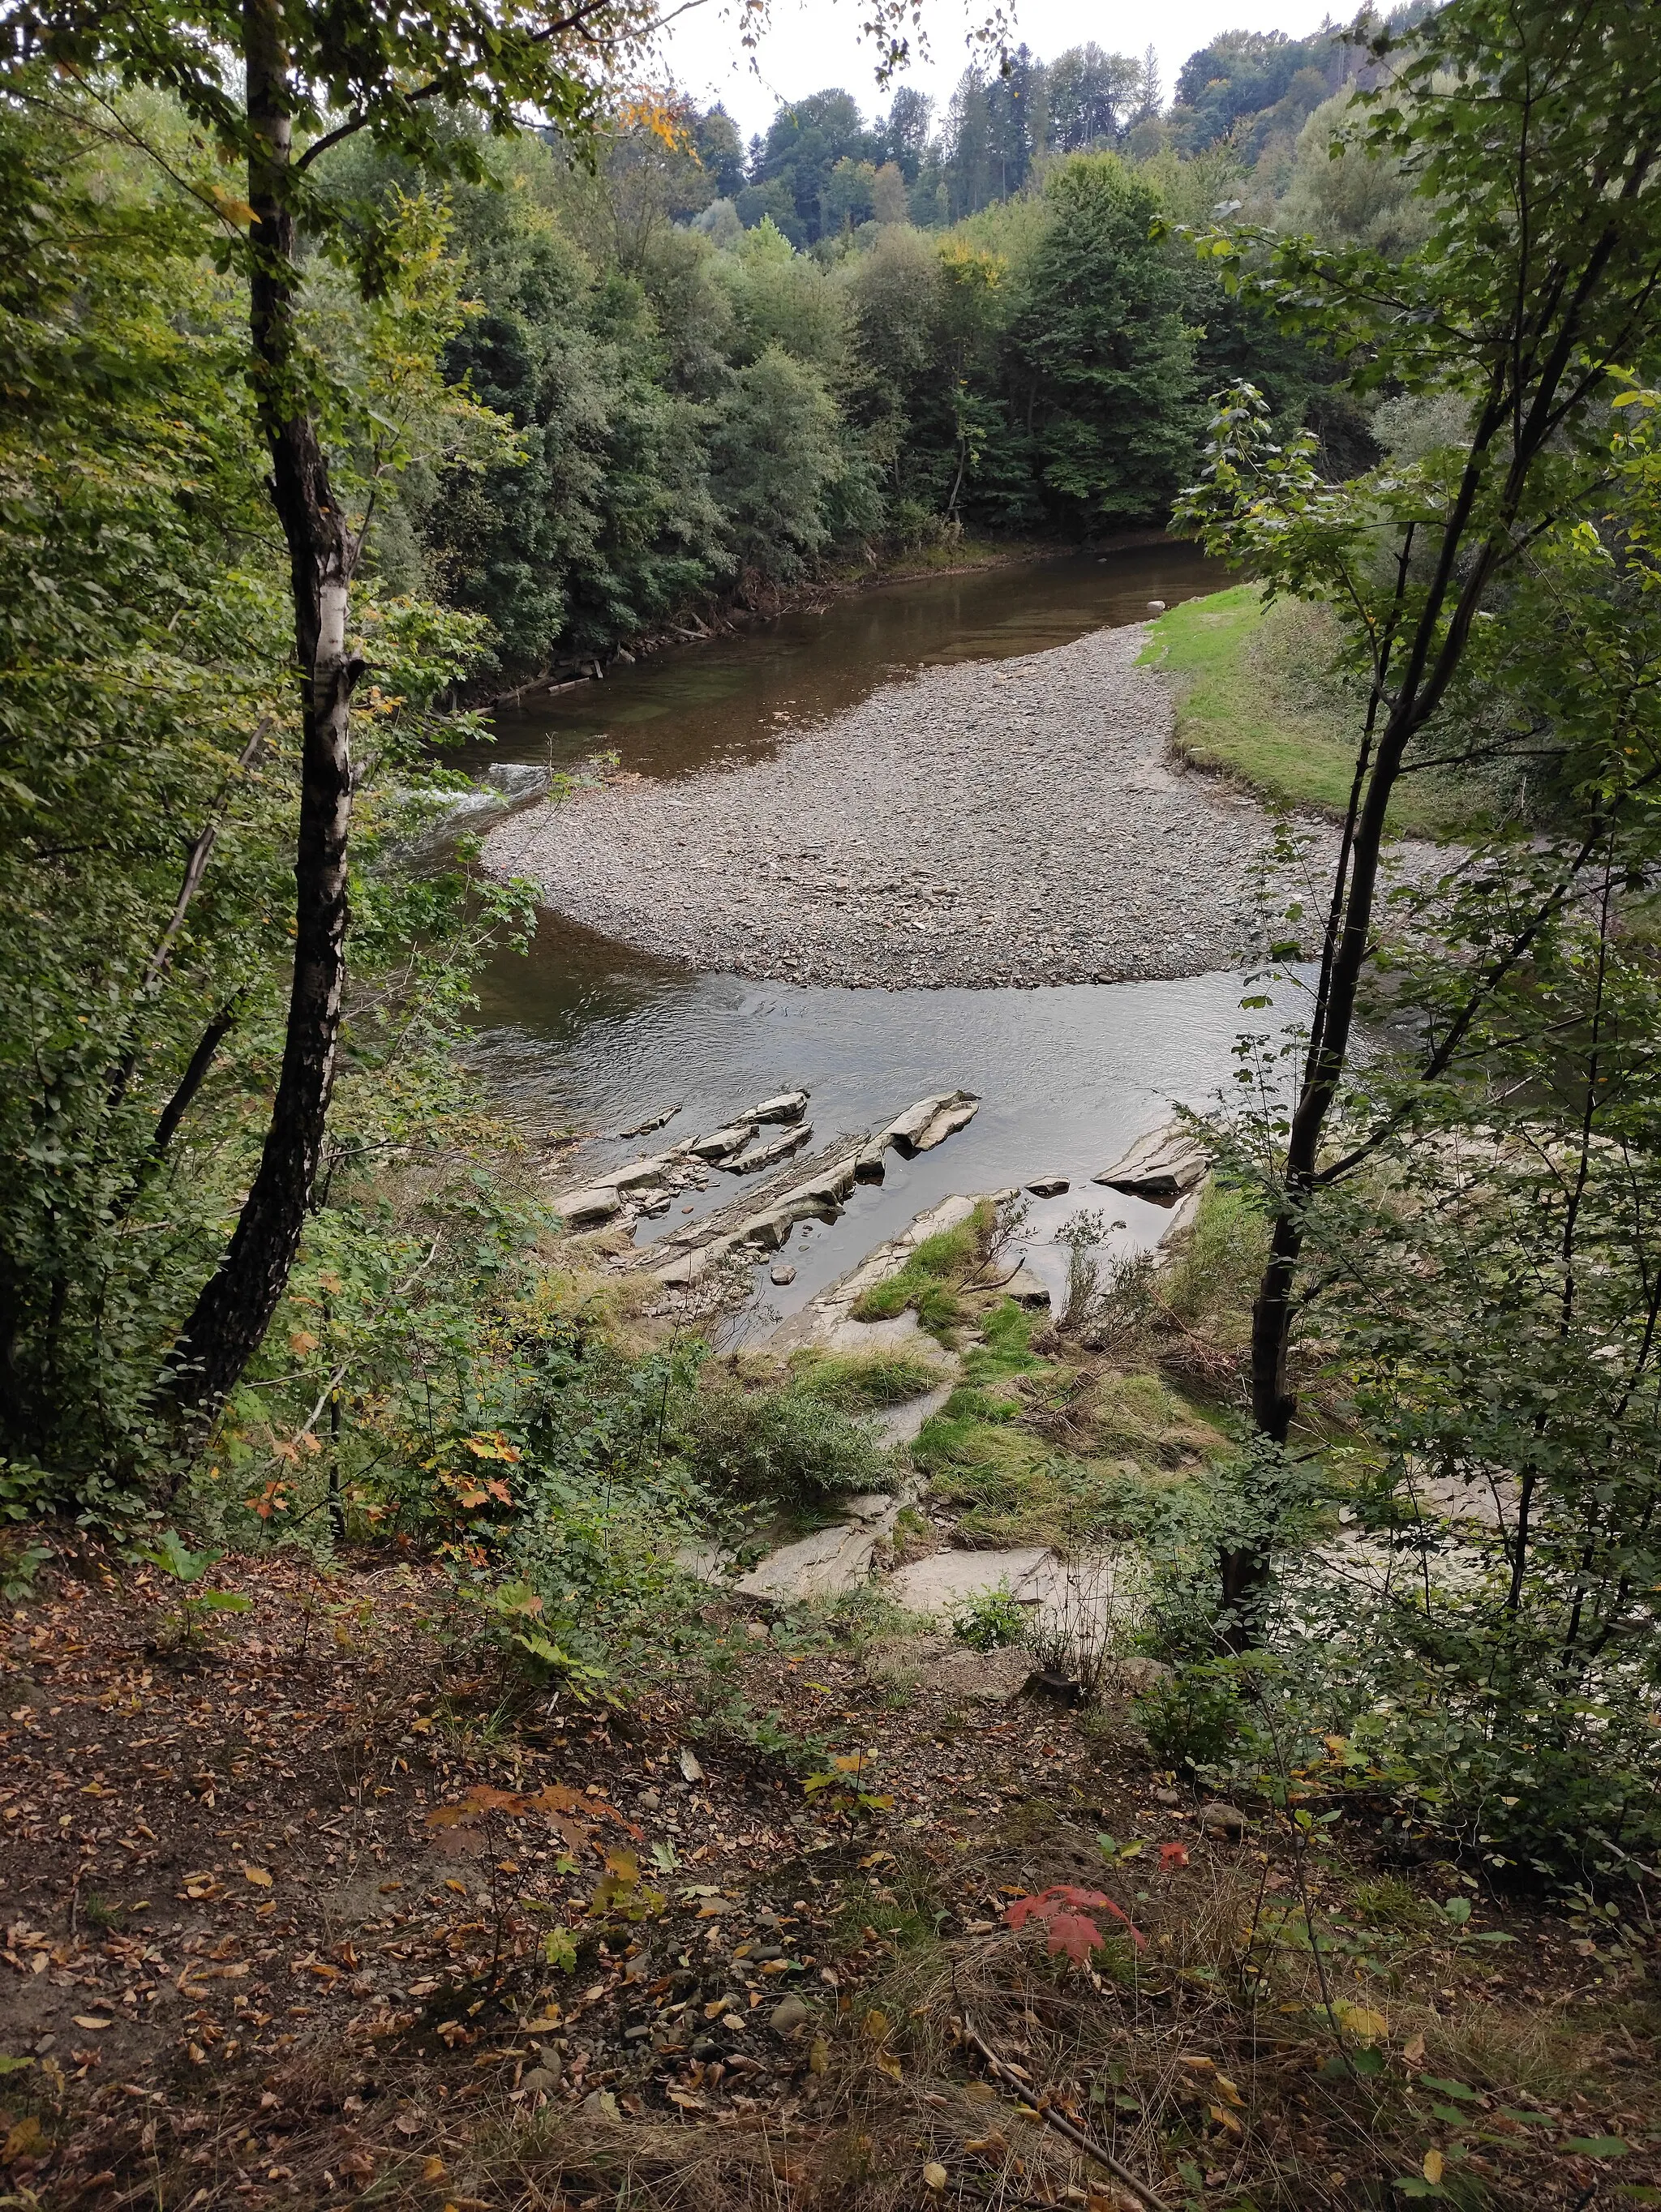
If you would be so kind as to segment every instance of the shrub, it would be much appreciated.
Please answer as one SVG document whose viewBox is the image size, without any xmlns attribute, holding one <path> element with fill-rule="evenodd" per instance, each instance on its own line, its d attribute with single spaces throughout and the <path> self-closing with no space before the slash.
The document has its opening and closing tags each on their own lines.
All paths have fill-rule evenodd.
<svg viewBox="0 0 1661 2212">
<path fill-rule="evenodd" d="M 838 1407 L 798 1382 L 779 1389 L 749 1391 L 726 1380 L 706 1376 L 684 1415 L 683 1447 L 693 1473 L 713 1491 L 736 1501 L 775 1501 L 796 1508 L 816 1505 L 838 1493 L 889 1488 L 893 1476 L 887 1457 L 868 1431 Z"/>
<path fill-rule="evenodd" d="M 1005 1582 L 994 1589 L 977 1593 L 967 1599 L 953 1616 L 952 1625 L 953 1638 L 972 1649 L 984 1652 L 1019 1645 L 1025 1641 L 1030 1629 L 1025 1610 L 1010 1592 Z"/>
<path fill-rule="evenodd" d="M 1246 1719 L 1231 1662 L 1218 1661 L 1185 1666 L 1162 1680 L 1135 1701 L 1133 1711 L 1158 1763 L 1170 1769 L 1215 1767 L 1226 1761 L 1244 1732 Z"/>
</svg>

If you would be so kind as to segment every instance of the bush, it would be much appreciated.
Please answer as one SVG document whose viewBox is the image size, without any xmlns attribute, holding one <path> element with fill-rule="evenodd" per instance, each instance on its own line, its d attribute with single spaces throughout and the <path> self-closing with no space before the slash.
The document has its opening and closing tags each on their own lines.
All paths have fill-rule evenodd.
<svg viewBox="0 0 1661 2212">
<path fill-rule="evenodd" d="M 706 1376 L 684 1416 L 682 1443 L 690 1467 L 699 1480 L 725 1498 L 745 1502 L 776 1502 L 794 1508 L 812 1507 L 839 1493 L 889 1489 L 893 1477 L 887 1456 L 868 1431 L 843 1411 L 799 1382 L 779 1389 L 749 1391 L 727 1380 Z"/>
<path fill-rule="evenodd" d="M 977 1593 L 966 1601 L 952 1618 L 953 1638 L 974 1650 L 984 1652 L 1022 1644 L 1027 1638 L 1029 1624 L 1025 1610 L 1010 1592 L 1006 1583 L 995 1589 Z"/>
<path fill-rule="evenodd" d="M 1196 1770 L 1223 1765 L 1244 1733 L 1247 1717 L 1238 1693 L 1234 1665 L 1220 1660 L 1186 1666 L 1160 1681 L 1135 1702 L 1134 1714 L 1158 1763 L 1168 1768 Z"/>
</svg>

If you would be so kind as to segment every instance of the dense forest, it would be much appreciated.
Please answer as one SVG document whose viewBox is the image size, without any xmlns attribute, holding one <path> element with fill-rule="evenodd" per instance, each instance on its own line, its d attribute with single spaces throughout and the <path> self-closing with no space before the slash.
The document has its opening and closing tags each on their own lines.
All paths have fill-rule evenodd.
<svg viewBox="0 0 1661 2212">
<path fill-rule="evenodd" d="M 1387 238 L 1404 222 L 1405 186 L 1380 165 L 1328 160 L 1327 140 L 1361 52 L 1341 40 L 1239 34 L 1192 57 L 1164 114 L 1149 68 L 1085 46 L 1043 66 L 1021 50 L 1003 75 L 967 74 L 938 136 L 922 97 L 903 89 L 869 126 L 848 94 L 827 90 L 783 107 L 745 157 L 723 112 L 680 111 L 608 130 L 592 169 L 534 138 L 487 151 L 491 183 L 453 188 L 435 221 L 437 257 L 465 312 L 443 347 L 442 375 L 514 433 L 495 462 L 432 460 L 401 476 L 377 557 L 392 588 L 423 592 L 489 618 L 492 672 L 506 682 L 605 652 L 704 599 L 766 600 L 830 561 L 861 564 L 976 533 L 1069 540 L 1160 521 L 1194 466 L 1209 394 L 1236 375 L 1253 377 L 1287 426 L 1314 425 L 1339 468 L 1370 453 L 1365 417 L 1313 356 L 1231 296 L 1172 233 L 1226 200 L 1317 229 L 1329 243 Z M 369 163 L 354 189 L 384 198 L 409 184 Z"/>
</svg>

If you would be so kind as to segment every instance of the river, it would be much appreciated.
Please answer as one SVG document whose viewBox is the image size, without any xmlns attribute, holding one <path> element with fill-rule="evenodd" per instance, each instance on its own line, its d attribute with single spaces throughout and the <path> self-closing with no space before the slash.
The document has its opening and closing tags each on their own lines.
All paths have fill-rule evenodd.
<svg viewBox="0 0 1661 2212">
<path fill-rule="evenodd" d="M 715 1125 L 772 1091 L 808 1089 L 815 1148 L 845 1132 L 873 1127 L 928 1093 L 964 1087 L 983 1098 L 977 1118 L 940 1149 L 907 1163 L 893 1154 L 885 1183 L 859 1189 L 839 1222 L 797 1228 L 788 1251 L 797 1279 L 776 1289 L 757 1271 L 764 1307 L 788 1313 L 938 1197 L 1067 1176 L 1070 1192 L 1032 1206 L 1028 1256 L 1058 1286 L 1064 1269 L 1054 1231 L 1084 1205 L 1104 1208 L 1116 1249 L 1150 1243 L 1165 1220 L 1158 1209 L 1090 1188 L 1089 1178 L 1177 1100 L 1203 1106 L 1227 1083 L 1242 1016 L 1240 976 L 1220 973 L 1170 981 L 1012 990 L 852 990 L 765 982 L 669 966 L 546 914 L 528 955 L 499 954 L 482 978 L 479 1058 L 494 1090 L 533 1145 L 568 1130 L 593 1133 L 574 1176 Z M 1093 629 L 1143 619 L 1150 598 L 1171 603 L 1220 587 L 1226 576 L 1189 547 L 1161 545 L 881 587 L 635 665 L 501 722 L 495 758 L 566 763 L 605 746 L 646 776 L 675 778 L 776 748 L 782 727 L 839 712 L 897 674 L 944 660 L 998 659 L 1064 644 Z M 660 1137 L 625 1142 L 617 1133 L 676 1105 L 681 1109 Z M 699 1212 L 726 1200 L 736 1186 L 717 1174 Z M 660 1235 L 684 1220 L 678 1207 L 641 1235 Z"/>
</svg>

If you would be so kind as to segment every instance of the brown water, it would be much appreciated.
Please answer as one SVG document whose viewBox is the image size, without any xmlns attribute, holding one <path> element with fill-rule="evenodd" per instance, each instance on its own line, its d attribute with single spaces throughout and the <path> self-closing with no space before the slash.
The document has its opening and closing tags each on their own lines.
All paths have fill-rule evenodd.
<svg viewBox="0 0 1661 2212">
<path fill-rule="evenodd" d="M 710 766 L 770 757 L 785 727 L 825 720 L 921 667 L 971 659 L 999 660 L 1062 646 L 1094 629 L 1144 620 L 1150 599 L 1173 604 L 1226 586 L 1230 573 L 1189 544 L 1162 540 L 1099 556 L 1076 556 L 876 586 L 709 640 L 667 650 L 537 702 L 529 712 L 497 714 L 497 744 L 465 764 L 545 760 L 557 767 L 604 748 L 618 751 L 624 769 L 662 780 L 690 776 Z"/>
<path fill-rule="evenodd" d="M 1241 978 L 1224 973 L 1167 982 L 993 990 L 855 991 L 751 980 L 676 968 L 546 915 L 526 955 L 499 954 L 480 981 L 481 1060 L 498 1095 L 533 1146 L 569 1129 L 595 1137 L 572 1164 L 572 1176 L 723 1122 L 751 1101 L 798 1085 L 810 1090 L 816 1146 L 845 1132 L 876 1127 L 923 1095 L 963 1086 L 983 1098 L 977 1120 L 938 1151 L 906 1164 L 893 1154 L 885 1185 L 859 1189 L 842 1221 L 797 1229 L 787 1253 L 799 1273 L 788 1291 L 757 1279 L 766 1310 L 789 1311 L 941 1195 L 1015 1187 L 1041 1175 L 1067 1175 L 1070 1193 L 1033 1206 L 1028 1255 L 1058 1288 L 1065 1261 L 1055 1233 L 1083 1205 L 1104 1211 L 1110 1249 L 1147 1243 L 1165 1224 L 1162 1212 L 1092 1187 L 1088 1178 L 1180 1101 L 1203 1106 L 1228 1085 L 1238 1033 L 1277 1026 L 1277 1012 L 1241 1015 Z M 834 714 L 922 665 L 1008 658 L 1065 644 L 1092 629 L 1144 619 L 1150 598 L 1171 604 L 1223 587 L 1229 576 L 1189 547 L 1165 544 L 885 586 L 622 669 L 500 724 L 501 743 L 485 759 L 572 761 L 605 744 L 636 772 L 668 779 L 773 750 L 783 726 Z M 617 1133 L 673 1105 L 681 1108 L 660 1136 L 630 1141 Z M 730 1196 L 736 1185 L 717 1175 L 699 1212 Z M 684 1218 L 678 1209 L 647 1234 L 660 1235 Z"/>
</svg>

